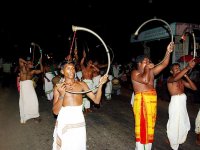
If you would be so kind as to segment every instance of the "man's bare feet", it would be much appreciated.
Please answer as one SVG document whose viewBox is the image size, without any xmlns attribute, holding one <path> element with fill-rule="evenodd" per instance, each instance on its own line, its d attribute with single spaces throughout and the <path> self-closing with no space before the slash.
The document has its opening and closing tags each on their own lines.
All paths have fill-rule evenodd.
<svg viewBox="0 0 200 150">
<path fill-rule="evenodd" d="M 92 111 L 89 107 L 87 110 L 86 108 L 86 113 L 92 112 Z"/>
<path fill-rule="evenodd" d="M 168 137 L 165 141 L 166 144 L 170 145 L 170 144 Z"/>
<path fill-rule="evenodd" d="M 85 114 L 83 115 L 85 115 L 90 112 L 91 112 L 93 111 L 89 108 L 85 109 L 83 113 Z"/>
<path fill-rule="evenodd" d="M 25 124 L 26 122 L 27 121 L 20 120 L 21 125 L 22 124 Z"/>
</svg>

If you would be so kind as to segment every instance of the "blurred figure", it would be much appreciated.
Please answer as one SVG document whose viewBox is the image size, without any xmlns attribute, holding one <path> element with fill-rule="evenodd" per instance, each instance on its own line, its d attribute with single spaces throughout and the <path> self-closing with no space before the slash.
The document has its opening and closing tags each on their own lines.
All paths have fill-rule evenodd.
<svg viewBox="0 0 200 150">
<path fill-rule="evenodd" d="M 113 66 L 112 64 L 112 66 L 111 71 L 113 76 L 112 85 L 112 90 L 113 94 L 120 95 L 121 93 L 121 88 L 120 79 L 123 73 L 121 68 L 121 64 L 118 64 L 116 61 Z"/>
<path fill-rule="evenodd" d="M 196 144 L 199 145 L 200 145 L 200 108 L 199 111 L 195 120 L 195 126 L 196 140 Z"/>
<path fill-rule="evenodd" d="M 108 80 L 106 84 L 105 90 L 105 94 L 106 100 L 111 100 L 112 96 L 112 83 L 113 77 L 110 73 L 108 76 Z"/>
<path fill-rule="evenodd" d="M 82 58 L 80 63 L 82 72 L 82 78 L 84 82 L 88 85 L 89 89 L 92 89 L 94 87 L 93 82 L 93 72 L 95 71 L 99 71 L 99 69 L 93 65 L 93 61 L 91 59 L 86 62 L 86 67 L 85 64 L 86 53 L 84 50 L 83 54 L 83 58 Z M 91 107 L 90 99 L 89 99 L 86 94 L 85 97 L 83 99 L 83 108 L 85 112 L 85 113 L 92 112 Z"/>
<path fill-rule="evenodd" d="M 25 61 L 24 59 L 20 58 L 19 59 L 20 83 L 20 96 L 19 100 L 20 118 L 21 118 L 20 121 L 23 125 L 24 122 L 25 124 L 28 119 L 35 118 L 35 121 L 39 122 L 40 120 L 37 118 L 40 116 L 39 113 L 39 105 L 38 100 L 33 83 L 32 79 L 35 74 L 39 74 L 43 72 L 42 57 L 39 61 L 40 63 L 40 69 L 36 70 L 37 69 L 33 69 L 33 64 L 30 58 Z"/>
<path fill-rule="evenodd" d="M 53 64 L 50 64 L 46 63 L 44 67 L 44 86 L 45 94 L 47 98 L 48 101 L 52 101 L 53 99 L 53 85 L 52 80 L 57 74 L 57 72 L 54 67 Z"/>
</svg>

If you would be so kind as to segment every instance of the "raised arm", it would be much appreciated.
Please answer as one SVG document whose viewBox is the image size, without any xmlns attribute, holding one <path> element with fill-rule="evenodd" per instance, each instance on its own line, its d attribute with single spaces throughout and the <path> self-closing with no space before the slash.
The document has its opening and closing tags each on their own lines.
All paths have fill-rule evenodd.
<svg viewBox="0 0 200 150">
<path fill-rule="evenodd" d="M 175 82 L 181 79 L 190 69 L 194 68 L 196 64 L 194 60 L 195 59 L 193 59 L 189 61 L 187 66 L 174 76 L 173 76 L 168 79 L 168 82 Z"/>
<path fill-rule="evenodd" d="M 24 59 L 20 58 L 19 59 L 19 66 L 20 68 L 25 66 L 27 63 Z"/>
<path fill-rule="evenodd" d="M 44 70 L 42 62 L 42 58 L 41 57 L 39 61 L 40 67 L 40 69 L 39 70 L 35 70 L 34 74 L 35 72 L 35 74 L 39 74 L 43 72 L 44 72 Z"/>
<path fill-rule="evenodd" d="M 183 82 L 184 86 L 193 90 L 197 90 L 197 88 L 195 84 L 189 77 L 186 73 L 184 76 L 187 81 L 188 82 L 184 81 Z"/>
<path fill-rule="evenodd" d="M 166 68 L 169 63 L 170 59 L 170 54 L 173 52 L 174 48 L 174 42 L 170 42 L 168 46 L 167 47 L 166 53 L 164 58 L 162 62 L 158 65 L 153 68 L 153 72 L 155 76 L 156 75 L 160 73 L 164 68 Z"/>
<path fill-rule="evenodd" d="M 82 70 L 85 68 L 84 63 L 86 57 L 86 53 L 84 49 L 83 54 L 83 56 L 81 60 L 80 65 Z"/>
</svg>

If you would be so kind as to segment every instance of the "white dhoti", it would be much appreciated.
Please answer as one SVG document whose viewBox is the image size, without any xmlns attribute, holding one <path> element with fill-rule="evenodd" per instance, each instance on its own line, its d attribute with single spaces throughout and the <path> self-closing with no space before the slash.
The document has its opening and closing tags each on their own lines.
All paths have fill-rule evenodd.
<svg viewBox="0 0 200 150">
<path fill-rule="evenodd" d="M 93 88 L 98 86 L 99 84 L 99 80 L 100 82 L 101 75 L 97 75 L 99 76 L 93 77 L 92 81 L 93 79 Z M 93 93 L 96 93 L 97 92 L 97 88 L 93 90 Z"/>
<path fill-rule="evenodd" d="M 44 87 L 45 93 L 47 97 L 48 100 L 53 100 L 53 85 L 52 80 L 55 75 L 51 72 L 47 72 L 46 74 L 45 72 L 45 76 L 51 81 L 48 81 L 45 77 L 44 80 Z"/>
<path fill-rule="evenodd" d="M 112 75 L 108 75 L 108 82 L 106 83 L 105 92 L 105 96 L 107 100 L 110 100 L 111 99 L 112 89 L 112 84 L 113 76 Z"/>
<path fill-rule="evenodd" d="M 133 104 L 134 106 L 134 97 L 135 95 L 133 91 L 131 98 L 131 106 L 134 107 Z"/>
<path fill-rule="evenodd" d="M 82 105 L 80 106 L 70 106 L 62 107 L 59 113 L 57 118 L 57 122 L 54 130 L 53 137 L 53 150 L 86 150 L 86 132 L 85 121 L 84 116 L 82 110 Z"/>
<path fill-rule="evenodd" d="M 200 134 L 200 108 L 199 111 L 195 120 L 195 132 L 196 134 Z"/>
<path fill-rule="evenodd" d="M 190 122 L 187 110 L 186 103 L 187 98 L 185 94 L 183 93 L 184 94 L 171 96 L 171 100 L 170 102 L 168 112 L 169 110 L 169 118 L 167 124 L 167 135 L 171 146 L 173 150 L 178 150 L 179 144 L 180 144 L 184 143 L 187 137 L 188 132 L 190 129 Z"/>
<path fill-rule="evenodd" d="M 20 81 L 20 90 L 19 107 L 20 113 L 21 123 L 25 123 L 28 119 L 35 118 L 39 117 L 39 106 L 38 99 L 36 94 L 35 89 L 33 86 L 33 81 L 31 80 L 26 80 L 24 81 Z"/>
<path fill-rule="evenodd" d="M 83 101 L 83 108 L 87 109 L 90 108 L 90 102 L 89 98 L 85 95 L 84 94 Z M 88 85 L 89 89 L 92 89 L 93 87 L 93 81 L 89 79 L 84 79 L 83 81 Z"/>
</svg>

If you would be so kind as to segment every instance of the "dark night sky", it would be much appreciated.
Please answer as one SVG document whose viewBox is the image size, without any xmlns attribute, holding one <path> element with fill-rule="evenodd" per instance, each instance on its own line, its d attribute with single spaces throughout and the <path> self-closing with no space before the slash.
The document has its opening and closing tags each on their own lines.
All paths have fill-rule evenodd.
<svg viewBox="0 0 200 150">
<path fill-rule="evenodd" d="M 170 0 L 134 0 L 126 2 L 125 1 L 113 2 L 101 0 L 84 0 L 80 1 L 52 2 L 45 3 L 33 1 L 29 1 L 29 4 L 16 2 L 14 3 L 1 4 L 1 10 L 0 39 L 1 37 L 0 55 L 13 57 L 17 57 L 29 51 L 30 43 L 34 42 L 38 43 L 45 52 L 53 52 L 57 54 L 60 53 L 65 55 L 70 47 L 68 37 L 73 34 L 71 27 L 73 25 L 85 27 L 90 29 L 97 33 L 104 41 L 107 44 L 113 49 L 116 59 L 120 59 L 122 55 L 124 59 L 129 58 L 130 50 L 129 42 L 131 34 L 145 21 L 154 17 L 161 18 L 169 23 L 176 22 L 200 23 L 200 19 L 197 6 L 198 8 L 197 2 L 189 1 L 186 3 L 182 1 Z M 90 46 L 90 42 L 86 39 L 88 46 Z"/>
</svg>

